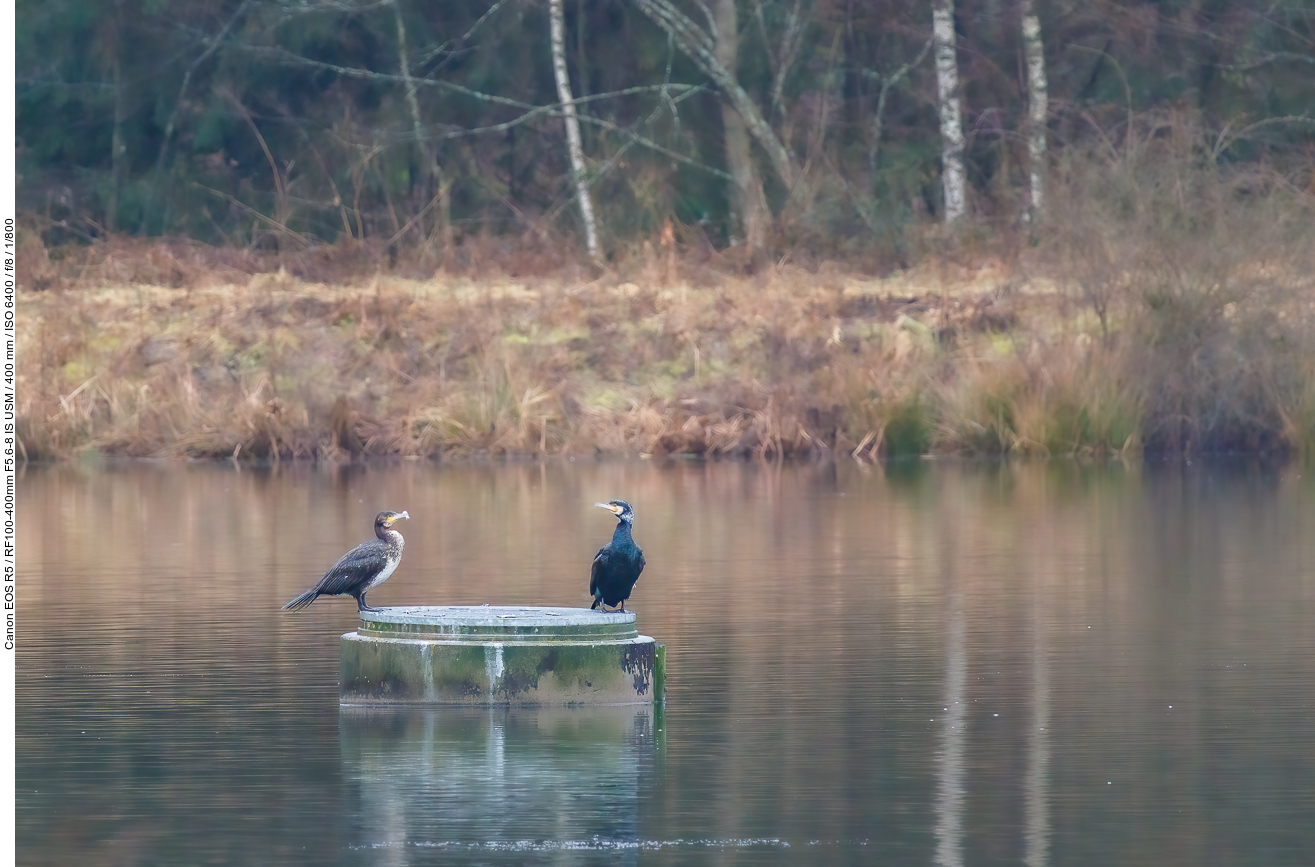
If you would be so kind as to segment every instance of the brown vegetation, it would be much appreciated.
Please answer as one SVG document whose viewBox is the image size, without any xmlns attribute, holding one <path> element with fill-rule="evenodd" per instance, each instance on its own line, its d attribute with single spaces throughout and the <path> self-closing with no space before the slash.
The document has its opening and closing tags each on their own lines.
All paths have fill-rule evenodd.
<svg viewBox="0 0 1315 867">
<path fill-rule="evenodd" d="M 543 239 L 468 238 L 431 279 L 405 279 L 408 268 L 357 241 L 264 258 L 249 250 L 120 240 L 48 252 L 31 236 L 21 249 L 19 434 L 29 459 L 90 449 L 126 455 L 345 459 L 359 455 L 618 453 L 781 456 L 830 453 L 865 459 L 884 454 L 944 451 L 1057 455 L 1173 451 L 1308 451 L 1315 442 L 1315 268 L 1310 194 L 1272 172 L 1228 170 L 1212 161 L 1209 143 L 1170 120 L 1141 124 L 1117 147 L 1059 167 L 1051 182 L 1056 202 L 1033 245 L 1001 262 L 967 229 L 956 238 L 921 235 L 917 267 L 878 279 L 798 256 L 760 270 L 712 249 L 695 230 L 664 231 L 598 269 Z"/>
</svg>

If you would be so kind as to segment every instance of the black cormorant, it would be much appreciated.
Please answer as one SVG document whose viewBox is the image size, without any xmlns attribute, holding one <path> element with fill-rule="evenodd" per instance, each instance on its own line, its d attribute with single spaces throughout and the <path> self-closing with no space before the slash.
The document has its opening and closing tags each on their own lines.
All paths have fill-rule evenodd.
<svg viewBox="0 0 1315 867">
<path fill-rule="evenodd" d="M 357 599 L 359 611 L 379 611 L 366 604 L 365 597 L 366 592 L 386 580 L 400 564 L 404 547 L 404 537 L 391 526 L 397 520 L 410 517 L 406 510 L 400 513 L 385 511 L 377 516 L 374 523 L 375 539 L 362 543 L 340 558 L 317 585 L 283 606 L 284 610 L 299 610 L 309 605 L 320 595 L 350 595 Z"/>
<path fill-rule="evenodd" d="M 631 531 L 634 516 L 631 506 L 624 501 L 615 500 L 595 505 L 613 512 L 619 519 L 611 542 L 600 549 L 593 561 L 589 590 L 594 599 L 591 609 L 600 608 L 606 613 L 609 605 L 621 613 L 625 612 L 624 605 L 645 566 L 642 551 L 632 538 Z"/>
</svg>

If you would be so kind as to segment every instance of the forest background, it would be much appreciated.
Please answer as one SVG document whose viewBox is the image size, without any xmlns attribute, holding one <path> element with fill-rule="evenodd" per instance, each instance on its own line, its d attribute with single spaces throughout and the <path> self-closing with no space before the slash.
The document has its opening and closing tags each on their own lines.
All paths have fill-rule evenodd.
<svg viewBox="0 0 1315 867">
<path fill-rule="evenodd" d="M 17 4 L 20 438 L 29 459 L 83 453 L 274 458 L 609 452 L 748 455 L 842 454 L 856 458 L 936 451 L 1081 455 L 1216 452 L 1312 454 L 1315 431 L 1315 11 L 1307 2 L 1038 3 L 1033 0 L 492 0 L 428 3 L 399 0 L 22 0 Z"/>
</svg>

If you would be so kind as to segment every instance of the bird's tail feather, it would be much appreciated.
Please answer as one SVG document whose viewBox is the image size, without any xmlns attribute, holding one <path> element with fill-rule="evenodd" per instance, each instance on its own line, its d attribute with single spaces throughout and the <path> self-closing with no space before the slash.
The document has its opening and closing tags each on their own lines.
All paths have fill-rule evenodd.
<svg viewBox="0 0 1315 867">
<path fill-rule="evenodd" d="M 601 601 L 601 597 L 595 597 L 592 605 L 591 606 L 591 610 L 597 609 Z"/>
<path fill-rule="evenodd" d="M 283 606 L 282 610 L 298 611 L 308 606 L 318 597 L 319 593 L 316 589 L 311 589 L 297 597 Z"/>
</svg>

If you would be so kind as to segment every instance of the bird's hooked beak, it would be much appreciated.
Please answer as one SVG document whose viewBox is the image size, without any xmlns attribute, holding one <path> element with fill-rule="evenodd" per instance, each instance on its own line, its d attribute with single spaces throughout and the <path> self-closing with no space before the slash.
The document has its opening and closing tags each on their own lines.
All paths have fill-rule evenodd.
<svg viewBox="0 0 1315 867">
<path fill-rule="evenodd" d="M 623 513 L 623 508 L 613 503 L 603 503 L 595 503 L 595 506 L 606 509 L 613 513 L 614 515 L 619 516 Z"/>
<path fill-rule="evenodd" d="M 409 519 L 410 517 L 407 511 L 393 514 L 387 521 L 390 526 L 398 520 L 401 519 Z"/>
</svg>

